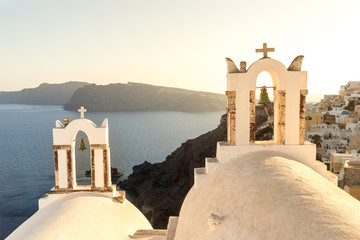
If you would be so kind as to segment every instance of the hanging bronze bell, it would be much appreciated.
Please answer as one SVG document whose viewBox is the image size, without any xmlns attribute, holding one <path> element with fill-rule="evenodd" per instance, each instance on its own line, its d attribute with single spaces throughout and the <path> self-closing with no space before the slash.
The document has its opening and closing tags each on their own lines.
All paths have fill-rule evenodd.
<svg viewBox="0 0 360 240">
<path fill-rule="evenodd" d="M 82 151 L 86 149 L 87 149 L 83 140 L 82 138 L 81 141 L 79 145 L 79 148 L 78 149 Z"/>
<path fill-rule="evenodd" d="M 258 104 L 265 105 L 271 104 L 271 102 L 268 96 L 267 90 L 265 86 L 264 85 L 261 89 L 260 98 L 258 102 Z"/>
</svg>

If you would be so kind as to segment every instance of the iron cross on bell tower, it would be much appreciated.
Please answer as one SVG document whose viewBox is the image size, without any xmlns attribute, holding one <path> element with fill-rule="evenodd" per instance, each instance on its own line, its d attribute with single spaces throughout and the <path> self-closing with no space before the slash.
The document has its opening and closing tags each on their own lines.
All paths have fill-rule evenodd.
<svg viewBox="0 0 360 240">
<path fill-rule="evenodd" d="M 269 52 L 273 52 L 276 50 L 273 48 L 267 48 L 267 43 L 263 43 L 263 49 L 256 49 L 256 52 L 263 52 L 263 56 L 264 54 L 263 58 L 267 58 L 268 57 L 267 54 Z"/>
</svg>

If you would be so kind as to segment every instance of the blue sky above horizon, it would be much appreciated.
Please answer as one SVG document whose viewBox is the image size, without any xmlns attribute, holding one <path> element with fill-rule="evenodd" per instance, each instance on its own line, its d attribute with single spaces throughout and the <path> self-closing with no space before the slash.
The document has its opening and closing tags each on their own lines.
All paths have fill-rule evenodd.
<svg viewBox="0 0 360 240">
<path fill-rule="evenodd" d="M 360 0 L 318 0 L 290 1 L 286 0 L 222 1 L 164 1 L 123 1 L 65 0 L 61 1 L 43 0 L 0 0 L 0 84 L 0 91 L 9 91 L 38 86 L 42 82 L 55 83 L 71 81 L 85 81 L 98 84 L 105 84 L 128 81 L 205 91 L 224 93 L 226 86 L 226 68 L 225 57 L 229 57 L 238 65 L 240 61 L 247 61 L 248 67 L 262 55 L 254 52 L 256 48 L 261 48 L 263 42 L 267 42 L 269 47 L 275 47 L 275 53 L 269 53 L 269 56 L 284 63 L 287 67 L 296 56 L 304 54 L 303 70 L 308 72 L 308 86 L 310 94 L 325 93 L 336 93 L 340 86 L 347 82 L 360 80 L 357 74 L 360 36 L 358 25 L 360 21 Z"/>
</svg>

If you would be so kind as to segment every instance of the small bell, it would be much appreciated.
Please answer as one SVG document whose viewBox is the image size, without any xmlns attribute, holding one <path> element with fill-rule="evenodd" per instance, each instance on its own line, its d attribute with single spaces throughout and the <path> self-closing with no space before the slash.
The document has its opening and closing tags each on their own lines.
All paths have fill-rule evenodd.
<svg viewBox="0 0 360 240">
<path fill-rule="evenodd" d="M 78 149 L 82 151 L 86 149 L 87 149 L 83 140 L 82 138 L 81 141 L 79 145 L 79 148 Z"/>
<path fill-rule="evenodd" d="M 266 87 L 264 85 L 261 89 L 260 98 L 258 102 L 258 104 L 264 105 L 271 104 L 271 101 L 269 99 Z"/>
</svg>

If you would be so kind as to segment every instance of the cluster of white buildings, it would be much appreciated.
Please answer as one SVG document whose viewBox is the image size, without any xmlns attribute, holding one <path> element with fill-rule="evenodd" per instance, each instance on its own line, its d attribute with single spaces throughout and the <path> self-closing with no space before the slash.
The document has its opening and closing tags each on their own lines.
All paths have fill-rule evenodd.
<svg viewBox="0 0 360 240">
<path fill-rule="evenodd" d="M 334 151 L 340 152 L 344 152 L 347 150 L 356 150 L 360 149 L 360 144 L 357 144 L 357 137 L 360 133 L 360 82 L 347 82 L 349 83 L 340 87 L 339 95 L 325 95 L 323 99 L 318 103 L 314 105 L 310 104 L 307 104 L 306 117 L 306 140 L 313 141 L 313 136 L 318 135 L 321 137 L 321 142 L 317 144 L 319 148 L 329 150 L 327 153 Z M 352 104 L 354 109 L 346 108 Z M 328 160 L 329 156 L 325 154 L 325 158 Z M 349 102 L 353 100 L 353 104 Z"/>
<path fill-rule="evenodd" d="M 310 131 L 306 131 L 306 139 L 309 141 L 313 141 L 313 136 L 317 135 L 321 137 L 321 141 L 319 144 L 320 148 L 332 151 L 335 150 L 340 153 L 345 152 L 348 150 L 358 150 L 360 147 L 360 145 L 356 143 L 358 142 L 358 136 L 360 136 L 360 121 L 356 123 L 347 123 L 343 129 L 340 128 L 338 124 L 327 124 L 323 123 L 319 124 L 315 124 L 310 127 Z"/>
<path fill-rule="evenodd" d="M 350 181 L 355 181 L 353 175 L 353 171 L 360 171 L 360 145 L 360 82 L 354 81 L 340 87 L 339 95 L 325 95 L 323 99 L 317 104 L 307 104 L 306 117 L 306 140 L 317 143 L 317 158 L 328 164 L 329 169 L 339 177 L 339 183 L 343 183 L 343 188 L 347 185 L 355 185 Z"/>
</svg>

